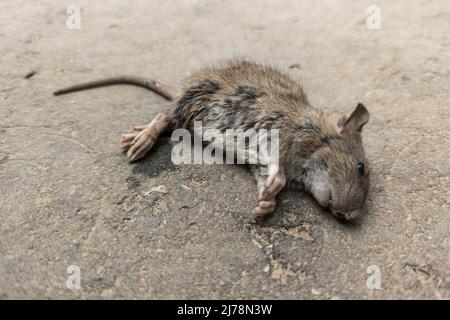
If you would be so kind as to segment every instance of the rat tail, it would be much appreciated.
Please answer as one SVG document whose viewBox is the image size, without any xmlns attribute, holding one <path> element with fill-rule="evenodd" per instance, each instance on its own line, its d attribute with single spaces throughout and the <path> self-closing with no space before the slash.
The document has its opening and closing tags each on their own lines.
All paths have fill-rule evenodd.
<svg viewBox="0 0 450 320">
<path fill-rule="evenodd" d="M 89 82 L 81 84 L 75 85 L 62 89 L 58 90 L 53 93 L 55 96 L 83 90 L 96 88 L 105 86 L 121 84 L 126 84 L 139 86 L 150 90 L 158 94 L 166 99 L 170 101 L 174 100 L 177 94 L 175 90 L 169 86 L 154 80 L 136 76 L 118 76 Z"/>
</svg>

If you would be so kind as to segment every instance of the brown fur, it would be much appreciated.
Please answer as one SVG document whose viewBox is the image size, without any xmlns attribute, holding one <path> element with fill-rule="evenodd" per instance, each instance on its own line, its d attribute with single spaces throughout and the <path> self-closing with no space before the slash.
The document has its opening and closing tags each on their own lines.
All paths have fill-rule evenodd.
<svg viewBox="0 0 450 320">
<path fill-rule="evenodd" d="M 334 192 L 335 196 L 328 205 L 337 212 L 346 212 L 360 209 L 364 203 L 369 189 L 369 172 L 363 149 L 358 125 L 362 126 L 368 121 L 368 114 L 364 107 L 356 108 L 362 114 L 354 113 L 345 123 L 342 118 L 338 119 L 326 116 L 322 111 L 311 106 L 301 86 L 296 82 L 273 68 L 245 61 L 230 61 L 220 66 L 203 69 L 187 79 L 183 86 L 182 93 L 174 102 L 174 111 L 171 116 L 172 121 L 179 127 L 191 128 L 193 121 L 202 121 L 203 125 L 220 129 L 277 128 L 280 133 L 280 158 L 285 167 L 285 173 L 288 181 L 296 180 L 308 186 L 309 172 L 319 170 L 323 165 L 323 170 L 327 170 L 331 183 L 336 186 Z M 365 163 L 365 171 L 362 176 L 356 169 L 358 163 Z M 363 124 L 358 123 L 360 117 L 367 118 Z M 327 206 L 326 202 L 321 205 Z"/>
<path fill-rule="evenodd" d="M 259 205 L 252 211 L 257 216 L 263 216 L 275 210 L 275 196 L 284 186 L 287 181 L 296 181 L 303 185 L 316 199 L 321 206 L 330 208 L 334 214 L 347 220 L 352 220 L 364 205 L 369 189 L 369 171 L 361 140 L 361 129 L 369 121 L 369 114 L 363 105 L 359 104 L 353 113 L 347 118 L 341 115 L 326 116 L 322 111 L 311 106 L 300 84 L 273 68 L 242 60 L 234 60 L 215 67 L 205 68 L 195 73 L 184 82 L 180 94 L 175 97 L 175 91 L 157 81 L 150 81 L 137 77 L 123 77 L 111 78 L 70 87 L 56 92 L 58 94 L 111 84 L 125 83 L 143 86 L 173 101 L 170 110 L 160 114 L 148 125 L 135 128 L 139 133 L 122 135 L 122 148 L 126 151 L 131 162 L 144 156 L 156 141 L 160 134 L 169 128 L 185 128 L 192 129 L 194 121 L 201 121 L 203 127 L 224 131 L 228 129 L 279 129 L 280 139 L 280 166 L 275 176 L 264 178 L 257 167 L 253 167 L 258 184 L 259 196 Z"/>
</svg>

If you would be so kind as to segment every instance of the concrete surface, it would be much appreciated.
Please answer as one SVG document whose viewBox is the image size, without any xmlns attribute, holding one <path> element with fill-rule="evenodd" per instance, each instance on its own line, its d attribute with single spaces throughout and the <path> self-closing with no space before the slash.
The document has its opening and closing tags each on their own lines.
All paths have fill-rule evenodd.
<svg viewBox="0 0 450 320">
<path fill-rule="evenodd" d="M 66 28 L 67 1 L 7 1 L 0 2 L 0 221 L 0 298 L 361 298 L 450 298 L 449 202 L 450 100 L 450 1 L 375 1 L 381 10 L 382 23 L 379 31 L 366 28 L 368 1 L 221 1 L 217 0 L 139 1 L 72 1 L 81 7 L 81 31 Z M 312 103 L 327 110 L 351 111 L 358 102 L 364 102 L 372 114 L 364 135 L 373 175 L 368 214 L 354 226 L 343 225 L 317 207 L 309 197 L 293 190 L 283 192 L 277 213 L 263 224 L 254 223 L 249 212 L 255 204 L 256 186 L 250 173 L 240 166 L 173 166 L 170 161 L 171 143 L 166 137 L 145 160 L 130 166 L 119 150 L 118 137 L 134 125 L 143 124 L 168 105 L 162 99 L 142 89 L 128 86 L 94 90 L 56 98 L 50 94 L 54 89 L 77 82 L 123 73 L 151 76 L 176 85 L 196 68 L 238 55 L 275 65 L 303 83 Z M 81 290 L 67 289 L 69 265 L 80 266 Z M 367 288 L 368 267 L 374 265 L 380 269 L 381 290 Z M 151 192 L 158 185 L 163 192 Z M 33 70 L 35 76 L 23 78 Z"/>
</svg>

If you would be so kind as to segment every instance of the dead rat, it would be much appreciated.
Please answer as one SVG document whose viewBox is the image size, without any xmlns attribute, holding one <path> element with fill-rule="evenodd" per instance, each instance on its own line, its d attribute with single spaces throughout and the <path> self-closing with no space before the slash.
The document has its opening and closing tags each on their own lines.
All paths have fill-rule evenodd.
<svg viewBox="0 0 450 320">
<path fill-rule="evenodd" d="M 137 77 L 123 77 L 111 78 L 74 86 L 56 91 L 54 95 L 113 84 L 133 84 L 147 88 L 172 101 L 171 109 L 160 113 L 147 125 L 134 127 L 135 133 L 122 135 L 121 144 L 131 162 L 146 155 L 163 132 L 181 127 L 192 131 L 194 121 L 201 121 L 203 126 L 216 129 L 222 132 L 228 129 L 279 129 L 279 163 L 268 170 L 269 174 L 264 176 L 261 165 L 250 165 L 255 175 L 258 188 L 258 205 L 251 211 L 255 217 L 262 217 L 274 212 L 276 205 L 276 195 L 283 189 L 287 182 L 296 182 L 312 195 L 322 207 L 330 209 L 333 215 L 348 222 L 360 215 L 369 191 L 369 170 L 361 139 L 361 130 L 369 119 L 369 112 L 360 102 L 348 118 L 343 115 L 331 116 L 311 106 L 300 84 L 273 68 L 242 60 L 234 60 L 215 67 L 206 68 L 195 73 L 185 81 L 180 93 L 156 81 Z"/>
</svg>

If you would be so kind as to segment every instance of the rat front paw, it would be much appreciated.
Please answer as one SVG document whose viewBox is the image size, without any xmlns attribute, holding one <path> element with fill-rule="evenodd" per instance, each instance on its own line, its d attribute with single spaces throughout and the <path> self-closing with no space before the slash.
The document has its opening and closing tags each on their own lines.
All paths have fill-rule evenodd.
<svg viewBox="0 0 450 320">
<path fill-rule="evenodd" d="M 267 201 L 273 198 L 283 189 L 286 184 L 286 179 L 284 174 L 280 173 L 275 176 L 271 179 L 268 179 L 265 184 L 265 188 L 260 194 L 258 198 L 258 200 L 263 201 Z"/>
<path fill-rule="evenodd" d="M 133 140 L 135 139 L 136 135 L 137 134 L 122 134 L 121 137 L 120 143 L 122 150 L 127 151 L 131 146 Z"/>
<path fill-rule="evenodd" d="M 253 209 L 252 212 L 253 216 L 257 219 L 262 218 L 274 212 L 276 208 L 276 202 L 275 198 L 274 198 L 267 201 L 260 201 L 258 202 L 258 206 Z"/>
</svg>

